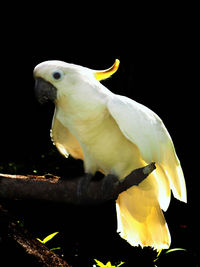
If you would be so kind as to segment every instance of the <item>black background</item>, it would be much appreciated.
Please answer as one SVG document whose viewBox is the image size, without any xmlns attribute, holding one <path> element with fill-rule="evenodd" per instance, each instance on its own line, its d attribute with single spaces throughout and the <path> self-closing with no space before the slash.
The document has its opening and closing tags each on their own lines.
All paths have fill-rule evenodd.
<svg viewBox="0 0 200 267">
<path fill-rule="evenodd" d="M 121 61 L 118 72 L 110 79 L 103 81 L 104 85 L 117 94 L 125 95 L 149 107 L 161 117 L 173 139 L 177 153 L 182 165 L 185 176 L 188 192 L 188 204 L 184 204 L 173 198 L 169 209 L 165 215 L 172 235 L 172 247 L 182 247 L 188 249 L 191 267 L 193 257 L 197 257 L 199 246 L 198 238 L 199 232 L 197 219 L 199 208 L 198 187 L 199 173 L 198 169 L 199 131 L 198 96 L 197 78 L 198 74 L 197 43 L 195 24 L 195 18 L 177 9 L 174 14 L 170 13 L 162 18 L 162 11 L 159 17 L 150 16 L 145 19 L 131 20 L 131 16 L 121 24 L 124 13 L 117 17 L 114 11 L 110 13 L 110 19 L 100 16 L 94 21 L 95 15 L 89 19 L 86 25 L 84 15 L 75 26 L 75 20 L 62 21 L 49 19 L 40 24 L 36 18 L 40 13 L 33 18 L 33 26 L 25 29 L 26 19 L 16 26 L 14 22 L 5 30 L 5 36 L 2 40 L 1 61 L 1 103 L 0 107 L 1 125 L 0 136 L 1 144 L 0 163 L 2 172 L 16 172 L 24 175 L 36 169 L 38 173 L 46 172 L 65 173 L 70 177 L 83 173 L 82 163 L 71 158 L 63 159 L 52 145 L 49 134 L 54 107 L 51 103 L 43 106 L 37 103 L 34 94 L 34 80 L 32 74 L 34 67 L 39 63 L 46 60 L 57 59 L 95 69 L 105 69 L 112 65 L 116 57 Z M 144 255 L 152 257 L 150 251 L 143 252 L 128 245 L 115 234 L 116 228 L 116 219 L 114 203 L 93 207 L 78 207 L 50 205 L 47 209 L 46 204 L 27 202 L 26 207 L 26 214 L 16 203 L 20 219 L 24 219 L 25 225 L 30 230 L 38 237 L 42 237 L 54 231 L 59 231 L 61 236 L 59 241 L 64 243 L 64 254 L 67 260 L 74 262 L 83 260 L 83 255 L 87 258 L 96 258 L 105 262 L 114 259 L 134 262 L 132 255 L 141 261 Z M 79 260 L 75 259 L 75 254 L 80 254 Z M 186 259 L 180 256 L 179 261 Z M 64 220 L 63 212 L 67 216 Z M 119 23 L 115 26 L 116 19 Z"/>
</svg>

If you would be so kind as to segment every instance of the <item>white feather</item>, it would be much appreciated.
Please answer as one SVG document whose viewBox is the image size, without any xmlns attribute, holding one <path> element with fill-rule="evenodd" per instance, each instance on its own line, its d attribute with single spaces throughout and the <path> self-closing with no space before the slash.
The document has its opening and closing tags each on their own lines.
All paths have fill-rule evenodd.
<svg viewBox="0 0 200 267">
<path fill-rule="evenodd" d="M 118 95 L 112 95 L 107 103 L 108 110 L 118 124 L 119 127 L 124 135 L 139 148 L 142 158 L 146 163 L 155 162 L 159 165 L 159 170 L 156 171 L 160 174 L 156 179 L 160 185 L 159 201 L 164 210 L 168 207 L 170 199 L 169 189 L 171 188 L 175 197 L 186 202 L 186 188 L 183 173 L 170 136 L 161 119 L 152 111 L 148 108 L 126 97 Z"/>
<path fill-rule="evenodd" d="M 165 211 L 169 205 L 171 194 L 171 188 L 175 197 L 186 202 L 186 190 L 184 176 L 170 136 L 161 119 L 152 111 L 146 107 L 124 96 L 115 95 L 102 85 L 95 78 L 94 71 L 83 67 L 58 61 L 48 61 L 38 65 L 35 69 L 34 73 L 35 77 L 41 77 L 54 85 L 57 89 L 56 109 L 52 126 L 52 131 L 51 135 L 54 142 L 60 152 L 67 157 L 69 153 L 75 158 L 83 159 L 86 172 L 94 173 L 99 170 L 106 174 L 111 173 L 115 174 L 121 179 L 128 175 L 133 169 L 141 167 L 153 161 L 156 162 L 156 170 L 152 173 L 141 183 L 120 194 L 116 202 L 118 223 L 118 230 L 121 236 L 125 239 L 132 245 L 151 246 L 157 249 L 164 248 L 168 248 L 171 240 L 168 228 L 164 217 L 161 208 Z M 56 70 L 61 70 L 63 73 L 63 78 L 58 81 L 53 81 L 52 74 Z"/>
</svg>

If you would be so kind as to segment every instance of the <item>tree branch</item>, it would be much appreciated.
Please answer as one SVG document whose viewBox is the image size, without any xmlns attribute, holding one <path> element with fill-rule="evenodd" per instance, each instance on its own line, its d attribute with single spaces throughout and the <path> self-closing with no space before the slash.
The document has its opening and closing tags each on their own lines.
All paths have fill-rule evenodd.
<svg viewBox="0 0 200 267">
<path fill-rule="evenodd" d="M 70 265 L 65 261 L 46 247 L 46 246 L 37 240 L 28 230 L 21 226 L 17 223 L 15 218 L 5 209 L 0 205 L 0 219 L 7 223 L 7 229 L 3 229 L 8 233 L 7 241 L 8 243 L 10 239 L 11 240 L 19 247 L 23 249 L 25 253 L 24 255 L 26 255 L 30 256 L 30 264 L 33 260 L 38 263 L 37 266 L 49 267 L 53 266 L 60 267 L 70 267 Z M 10 256 L 15 257 L 11 252 Z M 7 264 L 7 262 L 4 263 Z"/>
<path fill-rule="evenodd" d="M 156 168 L 155 163 L 150 163 L 150 164 L 142 168 L 137 169 L 130 173 L 123 181 L 119 181 L 116 177 L 112 175 L 108 175 L 104 177 L 101 181 L 91 181 L 88 185 L 87 191 L 81 199 L 78 193 L 78 187 L 80 180 L 84 178 L 84 176 L 73 179 L 69 179 L 62 177 L 62 180 L 60 177 L 48 174 L 43 176 L 27 175 L 29 176 L 17 175 L 0 174 L 0 198 L 7 199 L 28 199 L 43 200 L 47 201 L 68 203 L 79 204 L 94 204 L 104 202 L 113 199 L 117 199 L 118 195 L 122 192 L 126 190 L 134 185 L 137 185 L 141 182 Z M 105 181 L 109 181 L 109 186 L 105 187 Z"/>
</svg>

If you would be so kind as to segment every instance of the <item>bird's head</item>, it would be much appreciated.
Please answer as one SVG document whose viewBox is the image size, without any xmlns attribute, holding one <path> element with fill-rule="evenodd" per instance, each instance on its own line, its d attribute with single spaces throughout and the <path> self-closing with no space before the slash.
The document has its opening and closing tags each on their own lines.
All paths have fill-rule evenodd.
<svg viewBox="0 0 200 267">
<path fill-rule="evenodd" d="M 55 60 L 42 62 L 36 66 L 34 70 L 35 86 L 35 93 L 37 98 L 40 103 L 43 103 L 49 100 L 56 102 L 59 97 L 64 95 L 67 97 L 74 94 L 78 89 L 80 94 L 80 88 L 83 88 L 83 90 L 89 87 L 89 85 L 94 84 L 101 80 L 106 79 L 116 72 L 119 66 L 119 61 L 117 58 L 111 68 L 102 71 L 98 71 L 77 65 L 67 63 L 60 61 Z M 83 93 L 87 94 L 87 91 L 83 92 Z"/>
</svg>

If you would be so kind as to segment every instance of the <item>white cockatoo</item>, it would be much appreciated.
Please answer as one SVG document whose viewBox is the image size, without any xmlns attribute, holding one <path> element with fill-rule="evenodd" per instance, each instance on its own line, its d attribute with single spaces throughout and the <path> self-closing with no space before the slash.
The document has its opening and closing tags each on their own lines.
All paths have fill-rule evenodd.
<svg viewBox="0 0 200 267">
<path fill-rule="evenodd" d="M 94 175 L 98 170 L 106 175 L 113 174 L 121 180 L 136 168 L 144 167 L 151 162 L 156 162 L 156 170 L 137 186 L 133 186 L 119 195 L 116 204 L 118 227 L 117 232 L 133 246 L 150 246 L 157 250 L 169 247 L 171 240 L 169 230 L 162 211 L 166 211 L 170 203 L 171 191 L 177 199 L 186 202 L 186 187 L 183 172 L 171 138 L 161 119 L 152 111 L 148 108 L 127 97 L 114 94 L 99 82 L 106 79 L 116 72 L 119 66 L 118 59 L 111 68 L 101 71 L 94 70 L 81 66 L 54 60 L 42 62 L 34 68 L 34 75 L 36 82 L 35 91 L 41 103 L 49 99 L 55 103 L 55 111 L 52 124 L 51 135 L 53 141 L 60 153 L 66 157 L 70 154 L 74 158 L 83 160 L 85 172 Z"/>
</svg>

